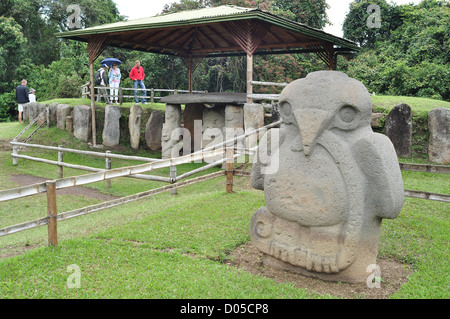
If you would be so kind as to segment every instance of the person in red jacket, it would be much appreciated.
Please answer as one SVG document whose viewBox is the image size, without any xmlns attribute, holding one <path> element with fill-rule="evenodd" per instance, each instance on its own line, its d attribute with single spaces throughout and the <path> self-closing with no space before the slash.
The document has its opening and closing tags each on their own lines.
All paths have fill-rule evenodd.
<svg viewBox="0 0 450 319">
<path fill-rule="evenodd" d="M 132 69 L 129 75 L 130 79 L 132 80 L 134 84 L 134 88 L 137 89 L 137 88 L 146 89 L 145 85 L 143 81 L 145 77 L 144 69 L 142 67 L 139 60 L 135 60 L 135 65 Z M 145 90 L 144 90 L 142 96 L 142 102 L 143 104 L 147 104 L 145 96 L 146 97 L 147 95 Z M 138 90 L 135 90 L 135 99 L 136 105 L 138 102 L 138 98 L 139 94 Z"/>
</svg>

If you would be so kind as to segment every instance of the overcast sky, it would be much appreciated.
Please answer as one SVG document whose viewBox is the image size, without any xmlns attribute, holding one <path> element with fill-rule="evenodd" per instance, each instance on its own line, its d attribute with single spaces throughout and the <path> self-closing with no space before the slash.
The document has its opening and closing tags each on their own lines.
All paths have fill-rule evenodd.
<svg viewBox="0 0 450 319">
<path fill-rule="evenodd" d="M 162 0 L 113 0 L 116 4 L 120 14 L 128 16 L 129 20 L 157 15 L 161 12 L 165 4 L 168 3 L 178 2 L 180 1 Z M 324 27 L 324 31 L 340 37 L 342 37 L 342 24 L 349 8 L 349 4 L 353 0 L 326 0 L 330 7 L 330 8 L 327 12 L 329 19 L 333 25 Z M 397 4 L 417 3 L 421 0 L 394 0 L 393 2 Z"/>
</svg>

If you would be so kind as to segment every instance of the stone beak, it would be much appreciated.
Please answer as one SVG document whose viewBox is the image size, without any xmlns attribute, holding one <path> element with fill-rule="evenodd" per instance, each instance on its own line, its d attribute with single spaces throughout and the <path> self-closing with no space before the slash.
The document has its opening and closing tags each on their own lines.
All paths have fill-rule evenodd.
<svg viewBox="0 0 450 319">
<path fill-rule="evenodd" d="M 328 126 L 329 123 L 332 117 L 330 113 L 326 111 L 318 109 L 299 109 L 294 111 L 294 114 L 300 131 L 303 149 L 305 156 L 309 156 L 312 152 L 316 144 L 318 138 Z"/>
</svg>

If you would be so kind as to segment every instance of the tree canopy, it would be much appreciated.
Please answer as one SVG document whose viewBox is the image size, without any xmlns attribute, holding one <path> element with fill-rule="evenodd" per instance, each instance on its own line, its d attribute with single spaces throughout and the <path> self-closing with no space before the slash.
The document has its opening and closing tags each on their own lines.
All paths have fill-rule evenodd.
<svg viewBox="0 0 450 319">
<path fill-rule="evenodd" d="M 358 42 L 364 49 L 356 58 L 343 62 L 342 66 L 349 75 L 360 80 L 373 92 L 383 94 L 427 97 L 446 100 L 450 100 L 450 5 L 448 1 L 432 0 L 424 0 L 418 5 L 401 5 L 389 4 L 384 0 L 356 0 L 350 4 L 350 10 L 343 25 L 344 37 Z M 378 4 L 381 9 L 381 27 L 369 29 L 366 24 L 369 14 L 366 9 L 372 3 Z"/>
</svg>

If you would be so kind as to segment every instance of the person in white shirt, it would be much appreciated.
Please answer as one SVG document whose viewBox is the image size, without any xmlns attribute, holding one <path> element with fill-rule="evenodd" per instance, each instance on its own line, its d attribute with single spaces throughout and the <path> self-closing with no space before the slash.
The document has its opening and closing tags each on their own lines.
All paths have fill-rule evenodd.
<svg viewBox="0 0 450 319">
<path fill-rule="evenodd" d="M 35 94 L 36 90 L 32 88 L 31 88 L 29 92 L 29 99 L 30 103 L 32 102 L 36 102 L 36 98 Z"/>
</svg>

